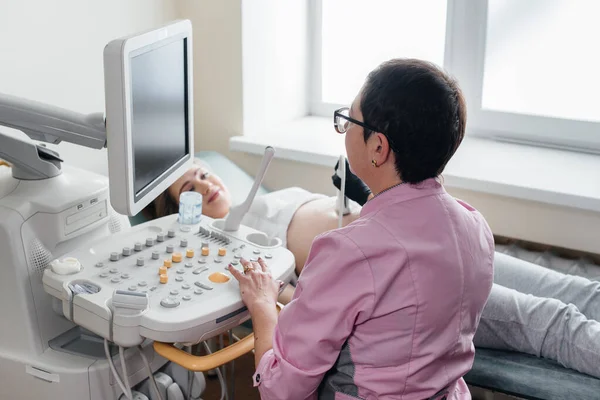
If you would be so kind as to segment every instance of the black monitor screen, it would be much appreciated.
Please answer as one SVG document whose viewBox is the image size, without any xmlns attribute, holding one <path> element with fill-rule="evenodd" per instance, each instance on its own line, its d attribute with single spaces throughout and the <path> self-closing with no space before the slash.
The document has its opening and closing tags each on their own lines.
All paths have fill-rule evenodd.
<svg viewBox="0 0 600 400">
<path fill-rule="evenodd" d="M 134 173 L 134 190 L 136 202 L 159 182 L 157 178 L 167 171 L 177 167 L 189 153 L 188 142 L 188 102 L 187 83 L 188 77 L 187 64 L 186 39 L 182 39 L 131 57 L 131 83 L 132 133 Z"/>
</svg>

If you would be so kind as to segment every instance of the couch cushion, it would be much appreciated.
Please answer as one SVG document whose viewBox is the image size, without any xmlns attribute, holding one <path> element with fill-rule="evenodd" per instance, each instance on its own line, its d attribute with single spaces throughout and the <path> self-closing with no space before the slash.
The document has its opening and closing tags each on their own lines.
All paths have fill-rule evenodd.
<svg viewBox="0 0 600 400">
<path fill-rule="evenodd" d="M 600 399 L 600 379 L 565 368 L 550 360 L 520 353 L 497 350 L 478 348 L 476 352 L 475 361 L 472 369 L 465 377 L 465 381 L 471 385 L 509 394 L 528 399 Z"/>
</svg>

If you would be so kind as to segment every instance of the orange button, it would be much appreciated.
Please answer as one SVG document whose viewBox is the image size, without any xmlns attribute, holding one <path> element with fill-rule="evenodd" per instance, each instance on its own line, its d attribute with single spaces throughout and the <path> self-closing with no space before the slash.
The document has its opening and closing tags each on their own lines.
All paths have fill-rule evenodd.
<svg viewBox="0 0 600 400">
<path fill-rule="evenodd" d="M 194 256 L 194 250 L 192 249 L 187 249 L 186 253 L 186 257 L 189 258 L 193 258 Z"/>
<path fill-rule="evenodd" d="M 227 251 L 225 248 L 219 248 L 218 253 L 219 256 L 225 256 Z"/>
<path fill-rule="evenodd" d="M 165 259 L 163 264 L 166 268 L 170 268 L 172 267 L 172 263 L 171 259 Z"/>
<path fill-rule="evenodd" d="M 166 274 L 161 274 L 160 277 L 160 283 L 162 284 L 166 284 L 168 281 L 168 275 Z"/>
<path fill-rule="evenodd" d="M 167 274 L 167 268 L 166 266 L 163 266 L 159 267 L 159 275 Z"/>
<path fill-rule="evenodd" d="M 182 261 L 182 254 L 178 252 L 174 253 L 173 253 L 172 257 L 172 261 L 176 263 L 178 263 Z"/>
<path fill-rule="evenodd" d="M 203 247 L 201 250 L 202 257 L 203 256 L 208 256 L 209 254 L 209 248 L 207 247 Z"/>
<path fill-rule="evenodd" d="M 229 281 L 230 279 L 228 276 L 223 273 L 219 272 L 214 272 L 209 276 L 209 280 L 215 283 L 225 283 Z"/>
</svg>

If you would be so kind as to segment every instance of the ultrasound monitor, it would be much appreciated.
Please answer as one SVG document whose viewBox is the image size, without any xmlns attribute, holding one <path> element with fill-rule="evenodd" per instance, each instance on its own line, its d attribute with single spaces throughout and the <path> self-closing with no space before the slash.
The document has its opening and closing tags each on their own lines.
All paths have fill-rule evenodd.
<svg viewBox="0 0 600 400">
<path fill-rule="evenodd" d="M 110 42 L 104 50 L 107 142 L 108 152 L 110 192 L 111 203 L 118 213 L 134 216 L 165 190 L 191 166 L 193 158 L 192 39 L 192 29 L 189 21 L 180 21 L 158 29 Z"/>
</svg>

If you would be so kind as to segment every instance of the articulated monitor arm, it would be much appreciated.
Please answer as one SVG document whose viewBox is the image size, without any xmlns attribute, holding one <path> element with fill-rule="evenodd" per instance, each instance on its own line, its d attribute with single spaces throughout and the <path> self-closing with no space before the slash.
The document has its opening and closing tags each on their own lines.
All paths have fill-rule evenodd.
<svg viewBox="0 0 600 400">
<path fill-rule="evenodd" d="M 57 107 L 0 93 L 0 125 L 20 130 L 34 140 L 55 144 L 65 141 L 91 148 L 100 149 L 106 146 L 106 131 L 103 113 L 98 113 L 86 115 Z M 13 177 L 20 179 L 44 179 L 60 174 L 60 164 L 61 160 L 57 153 L 31 142 L 0 131 L 0 157 L 14 164 Z"/>
</svg>

